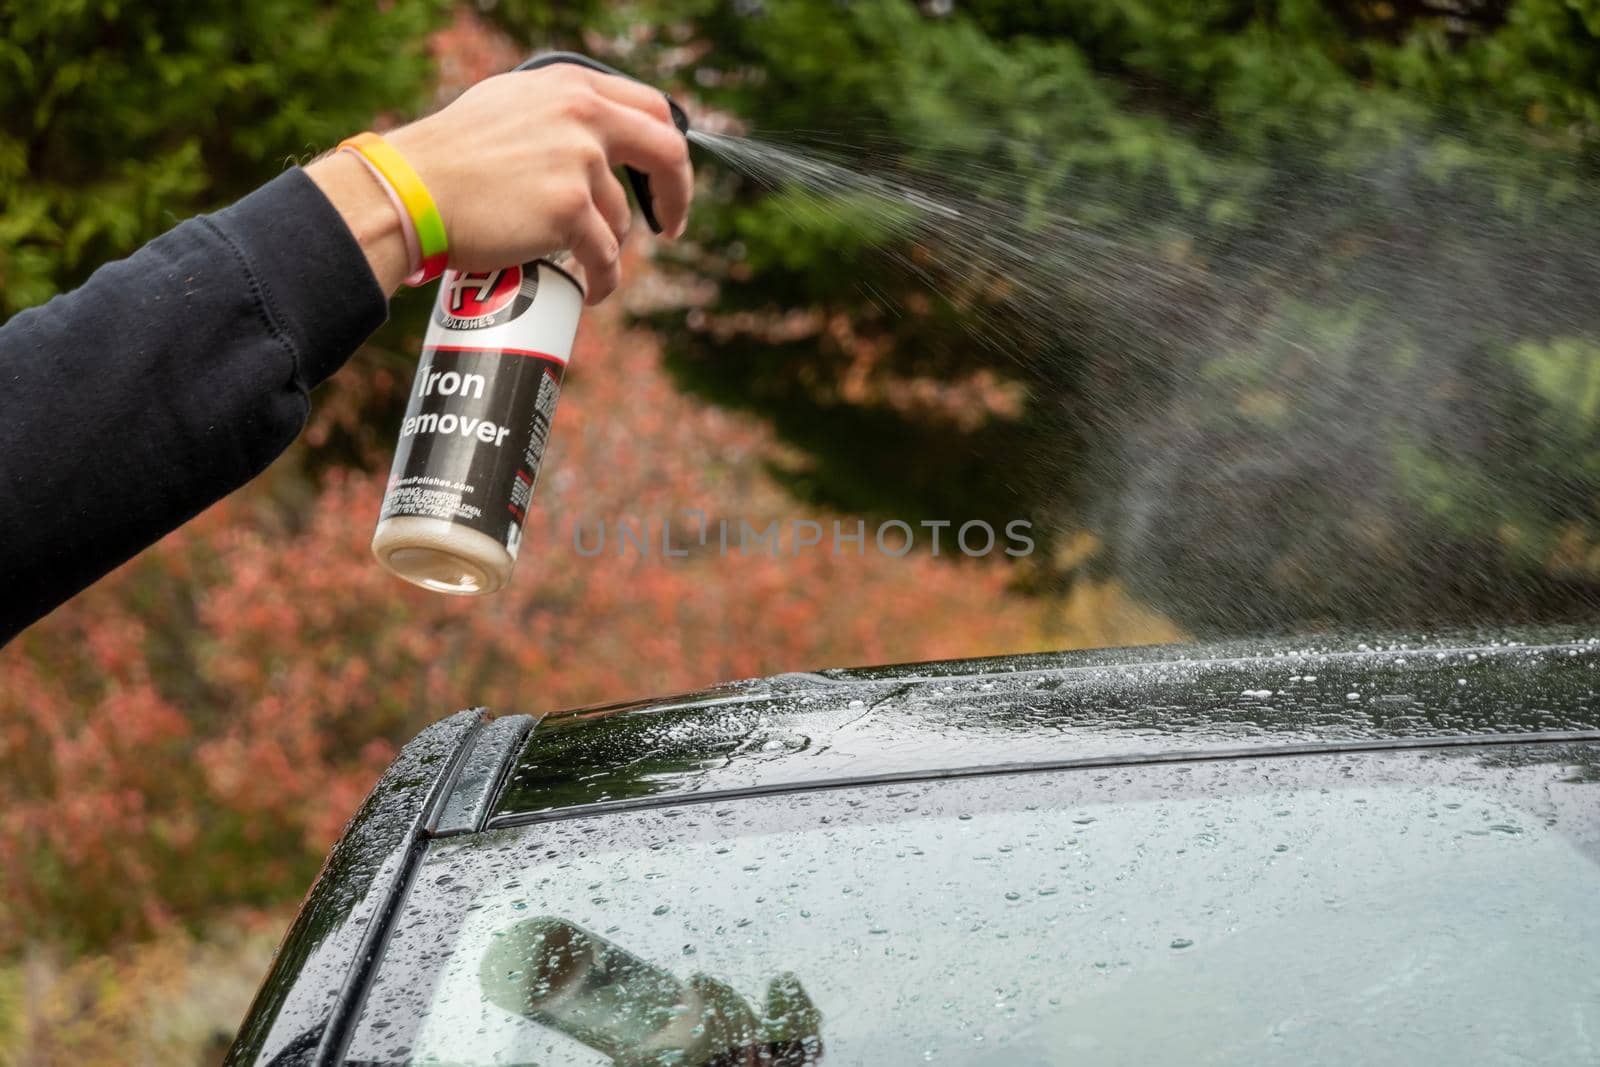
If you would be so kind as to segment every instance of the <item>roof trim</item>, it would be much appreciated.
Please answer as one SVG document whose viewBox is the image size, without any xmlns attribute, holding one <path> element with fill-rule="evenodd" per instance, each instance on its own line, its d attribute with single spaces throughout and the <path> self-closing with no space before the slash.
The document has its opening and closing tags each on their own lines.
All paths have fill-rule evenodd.
<svg viewBox="0 0 1600 1067">
<path fill-rule="evenodd" d="M 1289 666 L 1300 660 L 1318 664 L 1400 656 L 1434 656 L 1523 654 L 1596 649 L 1589 640 L 1576 639 L 1533 643 L 1462 643 L 1436 646 L 1413 642 L 1404 647 L 1376 647 L 1295 653 L 1263 653 L 1259 655 L 1133 658 L 1086 663 L 1059 663 L 1015 670 L 977 670 L 927 674 L 908 673 L 922 667 L 1009 662 L 1121 651 L 1135 652 L 1199 646 L 1148 645 L 1122 649 L 1032 653 L 949 661 L 931 661 L 880 668 L 843 668 L 836 674 L 793 672 L 722 683 L 703 690 L 687 691 L 656 698 L 644 698 L 554 710 L 541 717 L 541 726 L 557 726 L 620 714 L 651 714 L 761 701 L 804 689 L 873 688 L 988 679 L 1012 680 L 1045 675 L 1078 675 L 1177 667 L 1205 669 Z M 909 672 L 872 677 L 851 677 L 849 670 L 905 670 Z M 730 687 L 747 687 L 740 692 L 728 692 Z"/>
<path fill-rule="evenodd" d="M 1182 666 L 1201 668 L 1259 667 L 1267 664 L 1286 665 L 1302 660 L 1318 664 L 1377 657 L 1414 656 L 1446 656 L 1470 654 L 1538 653 L 1594 647 L 1581 640 L 1534 644 L 1506 643 L 1495 645 L 1478 644 L 1355 649 L 1293 654 L 1281 653 L 1225 657 L 1131 659 L 1123 661 L 1059 665 L 1011 671 L 979 671 L 951 674 L 897 675 L 890 677 L 852 680 L 847 684 L 918 684 L 928 682 L 948 682 L 953 679 L 1020 678 L 1043 674 L 1090 673 Z M 988 658 L 993 659 L 1017 659 L 1055 655 L 1060 653 L 1033 653 L 1025 656 Z M 912 664 L 908 667 L 923 666 L 927 664 Z"/>
<path fill-rule="evenodd" d="M 1282 757 L 1568 743 L 1600 743 L 1600 730 L 1370 739 L 1336 742 L 1306 742 L 1254 747 L 1184 751 L 1170 750 L 1006 764 L 993 764 L 755 785 L 693 793 L 669 793 L 539 811 L 504 814 L 490 818 L 482 828 L 490 830 L 649 809 L 718 802 L 764 796 L 816 792 L 888 784 L 897 784 L 1112 767 L 1219 762 Z"/>
<path fill-rule="evenodd" d="M 494 719 L 483 726 L 472 740 L 470 750 L 462 761 L 451 786 L 436 824 L 429 828 L 431 838 L 443 838 L 481 829 L 526 737 L 539 720 L 534 715 L 512 715 Z"/>
</svg>

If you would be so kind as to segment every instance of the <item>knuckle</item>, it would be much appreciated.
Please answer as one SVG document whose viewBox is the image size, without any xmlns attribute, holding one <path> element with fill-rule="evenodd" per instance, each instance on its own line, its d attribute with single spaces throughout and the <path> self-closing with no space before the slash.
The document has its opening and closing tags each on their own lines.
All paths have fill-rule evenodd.
<svg viewBox="0 0 1600 1067">
<path fill-rule="evenodd" d="M 587 76 L 588 72 L 574 65 L 566 63 L 554 63 L 539 69 L 536 73 L 547 81 L 550 86 L 561 92 L 581 91 L 590 85 L 590 80 Z"/>
<path fill-rule="evenodd" d="M 591 123 L 600 115 L 603 102 L 599 93 L 587 82 L 574 85 L 563 101 L 563 109 L 569 117 L 586 124 Z"/>
<path fill-rule="evenodd" d="M 580 220 L 588 210 L 590 199 L 588 187 L 581 182 L 570 181 L 563 184 L 551 197 L 551 206 L 554 211 L 564 218 L 576 221 Z"/>
</svg>

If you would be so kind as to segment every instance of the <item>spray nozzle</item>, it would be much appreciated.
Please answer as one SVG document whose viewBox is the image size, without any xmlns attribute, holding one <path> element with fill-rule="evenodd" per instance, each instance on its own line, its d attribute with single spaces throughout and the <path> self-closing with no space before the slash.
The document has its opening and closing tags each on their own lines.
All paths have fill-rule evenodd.
<svg viewBox="0 0 1600 1067">
<path fill-rule="evenodd" d="M 590 57 L 575 52 L 553 51 L 532 57 L 515 68 L 519 71 L 536 69 L 556 63 L 571 63 L 603 73 L 636 80 L 620 71 Z M 662 229 L 655 214 L 648 176 L 632 167 L 625 167 L 628 179 L 645 220 L 653 233 L 660 233 Z M 686 136 L 690 127 L 686 112 L 667 94 L 663 93 L 669 106 L 674 124 Z"/>
</svg>

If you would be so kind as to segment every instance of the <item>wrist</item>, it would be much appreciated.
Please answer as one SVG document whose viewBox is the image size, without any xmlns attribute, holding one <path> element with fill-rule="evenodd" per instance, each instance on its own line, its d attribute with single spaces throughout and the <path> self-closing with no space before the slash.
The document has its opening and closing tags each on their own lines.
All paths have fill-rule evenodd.
<svg viewBox="0 0 1600 1067">
<path fill-rule="evenodd" d="M 387 297 L 397 290 L 408 273 L 410 256 L 402 224 L 386 190 L 360 159 L 351 153 L 342 151 L 330 154 L 310 164 L 304 169 L 337 210 L 362 250 L 375 278 Z"/>
</svg>

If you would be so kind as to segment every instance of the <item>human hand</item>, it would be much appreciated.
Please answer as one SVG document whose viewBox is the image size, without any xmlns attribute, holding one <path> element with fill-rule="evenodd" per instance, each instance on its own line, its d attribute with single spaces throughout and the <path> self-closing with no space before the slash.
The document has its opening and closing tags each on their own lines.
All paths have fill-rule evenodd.
<svg viewBox="0 0 1600 1067">
<path fill-rule="evenodd" d="M 620 248 L 631 221 L 631 205 L 612 168 L 627 164 L 649 175 L 657 217 L 668 237 L 682 234 L 693 190 L 686 138 L 674 125 L 664 94 L 640 83 L 567 63 L 500 75 L 481 81 L 439 112 L 384 135 L 418 173 L 437 205 L 449 239 L 449 266 L 464 271 L 488 270 L 569 249 L 585 271 L 589 304 L 607 297 L 620 282 Z M 366 193 L 357 174 L 337 153 L 307 169 L 346 217 L 385 287 L 393 273 L 393 238 L 383 225 L 382 210 L 394 214 L 376 180 L 366 178 L 379 203 L 347 204 Z M 384 251 L 375 259 L 375 245 L 382 242 Z"/>
</svg>

